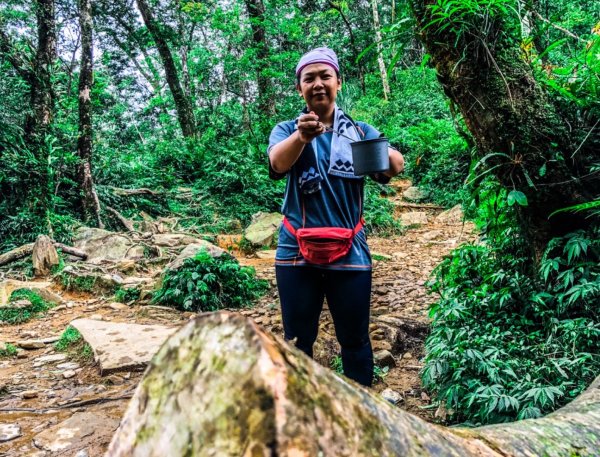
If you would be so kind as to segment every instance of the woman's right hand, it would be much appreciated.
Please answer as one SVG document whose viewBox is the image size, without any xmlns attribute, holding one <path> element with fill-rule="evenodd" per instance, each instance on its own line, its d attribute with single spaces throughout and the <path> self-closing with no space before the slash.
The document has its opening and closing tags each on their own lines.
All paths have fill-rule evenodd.
<svg viewBox="0 0 600 457">
<path fill-rule="evenodd" d="M 319 117 L 312 111 L 310 113 L 302 115 L 298 119 L 298 132 L 299 138 L 301 142 L 307 144 L 311 142 L 314 138 L 320 135 L 325 132 L 325 126 L 319 121 Z"/>
</svg>

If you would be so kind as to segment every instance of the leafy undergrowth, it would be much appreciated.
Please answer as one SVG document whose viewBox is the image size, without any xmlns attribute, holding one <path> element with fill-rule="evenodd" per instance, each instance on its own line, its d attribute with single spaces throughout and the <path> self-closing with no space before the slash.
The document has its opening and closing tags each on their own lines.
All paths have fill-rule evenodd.
<svg viewBox="0 0 600 457">
<path fill-rule="evenodd" d="M 0 348 L 0 359 L 3 358 L 11 358 L 16 356 L 17 354 L 17 347 L 9 343 L 6 343 L 3 348 Z"/>
<path fill-rule="evenodd" d="M 200 251 L 195 257 L 186 259 L 181 267 L 175 271 L 167 271 L 164 276 L 162 286 L 154 295 L 153 302 L 174 307 L 180 310 L 197 312 L 204 311 L 213 311 L 225 308 L 238 308 L 247 307 L 268 289 L 268 283 L 264 280 L 257 279 L 253 268 L 240 266 L 236 259 L 226 254 L 213 258 L 205 251 Z"/>
<path fill-rule="evenodd" d="M 115 292 L 114 296 L 116 301 L 122 303 L 126 303 L 138 300 L 140 297 L 141 291 L 138 287 L 134 287 L 128 288 L 119 287 Z"/>
<path fill-rule="evenodd" d="M 550 242 L 538 269 L 533 273 L 526 246 L 514 229 L 505 229 L 493 243 L 463 246 L 455 251 L 438 266 L 430 286 L 442 297 L 431 308 L 432 330 L 426 344 L 426 366 L 422 375 L 423 383 L 447 409 L 451 422 L 476 425 L 539 417 L 571 401 L 600 373 L 600 313 L 597 305 L 600 295 L 600 231 L 576 232 Z"/>
<path fill-rule="evenodd" d="M 90 345 L 84 341 L 83 337 L 77 329 L 69 325 L 62 334 L 59 340 L 54 345 L 55 349 L 60 352 L 66 352 L 70 358 L 84 364 L 89 364 L 93 362 L 94 358 L 93 351 Z"/>
<path fill-rule="evenodd" d="M 14 291 L 11 295 L 9 301 L 9 305 L 19 300 L 28 300 L 31 304 L 27 306 L 19 307 L 13 307 L 9 306 L 0 308 L 0 321 L 10 324 L 20 324 L 28 321 L 49 310 L 53 305 L 47 302 L 36 293 L 33 291 L 26 289 L 20 289 Z"/>
</svg>

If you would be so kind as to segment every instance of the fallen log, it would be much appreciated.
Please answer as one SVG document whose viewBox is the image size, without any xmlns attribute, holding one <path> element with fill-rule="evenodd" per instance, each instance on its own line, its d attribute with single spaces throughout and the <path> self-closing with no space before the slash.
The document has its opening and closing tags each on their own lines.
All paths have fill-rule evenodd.
<svg viewBox="0 0 600 457">
<path fill-rule="evenodd" d="M 126 230 L 131 232 L 135 231 L 132 221 L 131 221 L 126 218 L 115 209 L 111 207 L 107 206 L 105 206 L 106 210 L 113 214 L 116 218 Z"/>
<path fill-rule="evenodd" d="M 25 257 L 32 254 L 33 250 L 34 243 L 28 243 L 26 244 L 0 255 L 0 266 L 7 264 Z"/>
<path fill-rule="evenodd" d="M 129 189 L 113 187 L 114 186 L 108 186 L 114 195 L 119 196 L 127 197 L 131 196 L 140 195 L 161 196 L 161 193 L 147 188 Z"/>
<path fill-rule="evenodd" d="M 35 242 L 26 244 L 0 255 L 0 266 L 5 265 L 28 256 L 28 255 L 32 255 Z M 76 248 L 54 241 L 53 244 L 56 249 L 59 249 L 65 253 L 81 258 L 82 260 L 86 260 L 88 256 L 85 252 Z"/>
<path fill-rule="evenodd" d="M 81 258 L 82 260 L 86 260 L 88 256 L 85 252 L 79 249 L 69 246 L 63 244 L 58 242 L 54 242 L 54 246 L 58 249 L 59 249 L 63 252 L 70 255 Z"/>
<path fill-rule="evenodd" d="M 265 333 L 252 321 L 238 314 L 218 312 L 202 314 L 167 340 L 151 362 L 131 401 L 106 455 L 110 457 L 125 456 L 300 456 L 304 457 L 375 456 L 547 456 L 596 455 L 600 446 L 600 379 L 572 403 L 545 418 L 471 429 L 461 428 L 446 428 L 429 423 L 386 402 L 365 389 L 319 365 L 288 344 Z"/>
</svg>

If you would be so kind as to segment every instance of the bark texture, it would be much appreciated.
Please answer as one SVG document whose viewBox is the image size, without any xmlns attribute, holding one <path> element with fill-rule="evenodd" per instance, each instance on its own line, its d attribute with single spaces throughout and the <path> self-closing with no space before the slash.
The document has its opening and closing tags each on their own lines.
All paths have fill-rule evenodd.
<svg viewBox="0 0 600 457">
<path fill-rule="evenodd" d="M 436 0 L 412 0 L 412 6 L 420 31 L 420 36 L 429 54 L 445 93 L 458 108 L 475 140 L 480 157 L 489 156 L 487 164 L 494 167 L 493 172 L 503 186 L 523 192 L 527 197 L 529 206 L 519 208 L 521 223 L 529 237 L 537 255 L 541 253 L 549 239 L 586 226 L 589 221 L 576 215 L 566 214 L 548 218 L 556 210 L 595 199 L 594 190 L 600 186 L 600 174 L 589 173 L 592 164 L 600 158 L 600 139 L 596 133 L 586 136 L 594 123 L 593 116 L 579 112 L 575 106 L 556 105 L 534 78 L 530 65 L 522 58 L 520 48 L 520 24 L 514 18 L 497 14 L 493 16 L 481 10 L 481 25 L 477 21 L 479 16 L 461 16 L 455 27 L 449 27 L 448 18 L 437 24 L 430 24 L 434 18 L 429 7 Z"/>
<path fill-rule="evenodd" d="M 26 143 L 29 149 L 36 159 L 38 165 L 31 170 L 32 183 L 27 189 L 26 204 L 30 209 L 31 215 L 41 221 L 45 221 L 50 231 L 51 229 L 47 214 L 50 200 L 50 180 L 48 164 L 48 148 L 46 144 L 46 138 L 53 119 L 55 99 L 51 78 L 52 69 L 57 58 L 57 46 L 55 11 L 55 5 L 54 0 L 37 0 L 35 6 L 38 36 L 38 42 L 34 65 L 29 82 L 30 88 L 30 103 L 31 111 L 26 115 L 24 130 Z"/>
<path fill-rule="evenodd" d="M 146 0 L 136 0 L 140 12 L 147 28 L 156 44 L 164 69 L 166 79 L 174 99 L 178 116 L 180 126 L 185 137 L 195 137 L 197 133 L 191 100 L 185 94 L 182 88 L 174 60 L 163 31 L 154 16 Z"/>
<path fill-rule="evenodd" d="M 32 259 L 33 270 L 36 277 L 41 277 L 48 276 L 51 272 L 52 267 L 59 265 L 59 259 L 58 254 L 52 240 L 48 236 L 40 235 L 37 239 L 33 246 Z"/>
<path fill-rule="evenodd" d="M 269 53 L 269 48 L 264 25 L 265 17 L 265 8 L 262 0 L 245 0 L 246 6 L 250 20 L 253 41 L 257 51 L 256 59 L 259 106 L 260 111 L 266 115 L 271 116 L 275 114 L 275 104 L 272 98 L 271 82 L 269 78 L 263 74 L 263 71 L 268 65 L 267 61 Z"/>
<path fill-rule="evenodd" d="M 545 418 L 477 429 L 458 429 L 436 426 L 397 408 L 319 365 L 286 343 L 265 333 L 252 321 L 238 314 L 219 312 L 204 314 L 181 329 L 164 344 L 149 366 L 110 445 L 107 456 L 295 456 L 351 457 L 362 456 L 480 456 L 543 455 L 547 456 L 592 455 L 600 448 L 600 390 L 597 382 L 585 393 L 568 406 Z"/>
<path fill-rule="evenodd" d="M 34 243 L 29 243 L 4 253 L 0 255 L 0 266 L 7 264 L 25 257 L 32 254 L 33 250 Z"/>
<path fill-rule="evenodd" d="M 28 243 L 26 244 L 0 255 L 0 266 L 2 266 L 30 255 L 33 253 L 35 243 Z M 84 260 L 87 260 L 87 254 L 82 250 L 53 241 L 53 246 L 58 249 L 67 254 L 78 257 Z"/>
<path fill-rule="evenodd" d="M 80 160 L 78 174 L 82 194 L 82 203 L 84 220 L 93 221 L 99 228 L 104 228 L 100 213 L 100 203 L 94 185 L 92 173 L 92 140 L 91 93 L 93 81 L 93 54 L 92 17 L 91 0 L 79 0 L 79 18 L 81 34 L 81 62 L 79 78 L 79 124 L 78 155 Z"/>
<path fill-rule="evenodd" d="M 382 80 L 383 93 L 385 101 L 389 99 L 390 89 L 387 76 L 387 73 L 383 57 L 383 50 L 381 30 L 380 22 L 379 17 L 377 0 L 371 0 L 373 19 L 375 38 L 377 45 L 377 57 L 381 80 Z"/>
</svg>

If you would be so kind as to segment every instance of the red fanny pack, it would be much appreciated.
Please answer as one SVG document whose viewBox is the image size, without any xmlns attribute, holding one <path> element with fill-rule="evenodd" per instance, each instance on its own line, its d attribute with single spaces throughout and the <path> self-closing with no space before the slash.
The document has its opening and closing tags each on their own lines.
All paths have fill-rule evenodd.
<svg viewBox="0 0 600 457">
<path fill-rule="evenodd" d="M 295 237 L 298 242 L 300 252 L 307 262 L 315 264 L 330 264 L 343 257 L 350 251 L 354 237 L 362 228 L 365 220 L 361 217 L 354 229 L 331 227 L 307 228 L 294 229 L 285 216 L 283 220 L 283 224 L 291 234 Z"/>
</svg>

